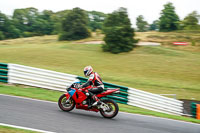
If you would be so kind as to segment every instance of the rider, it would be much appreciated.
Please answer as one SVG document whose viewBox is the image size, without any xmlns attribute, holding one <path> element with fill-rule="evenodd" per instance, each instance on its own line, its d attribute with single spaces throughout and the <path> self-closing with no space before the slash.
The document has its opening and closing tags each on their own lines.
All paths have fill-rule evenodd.
<svg viewBox="0 0 200 133">
<path fill-rule="evenodd" d="M 102 80 L 98 74 L 99 73 L 93 72 L 93 68 L 90 66 L 86 66 L 84 69 L 84 74 L 87 78 L 89 75 L 88 81 L 80 87 L 83 88 L 84 88 L 88 87 L 90 88 L 88 88 L 88 91 L 91 97 L 95 102 L 91 105 L 91 102 L 90 102 L 88 107 L 90 108 L 92 106 L 97 106 L 95 105 L 100 104 L 100 100 L 97 98 L 96 94 L 98 94 L 102 92 L 103 92 L 104 86 L 103 82 L 102 81 Z M 94 86 L 92 87 L 91 87 L 88 86 Z"/>
</svg>

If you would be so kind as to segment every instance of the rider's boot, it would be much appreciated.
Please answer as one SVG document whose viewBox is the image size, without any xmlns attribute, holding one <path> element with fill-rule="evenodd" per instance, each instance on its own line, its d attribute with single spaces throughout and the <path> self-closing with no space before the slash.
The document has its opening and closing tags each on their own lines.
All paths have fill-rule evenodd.
<svg viewBox="0 0 200 133">
<path fill-rule="evenodd" d="M 90 92 L 87 94 L 90 94 L 86 96 L 88 96 L 88 109 L 91 109 L 92 107 L 93 99 L 92 98 L 92 94 Z"/>
<path fill-rule="evenodd" d="M 89 95 L 90 99 L 88 105 L 88 109 L 90 109 L 95 106 L 102 104 L 101 103 L 100 99 L 98 99 L 96 95 L 90 92 L 89 91 Z"/>
<path fill-rule="evenodd" d="M 100 98 L 99 100 L 96 96 L 97 95 L 93 95 L 92 98 L 95 102 L 92 104 L 92 106 L 96 106 L 101 104 Z"/>
<path fill-rule="evenodd" d="M 90 98 L 88 101 L 88 109 L 91 109 L 92 107 L 91 101 L 92 102 Z"/>
</svg>

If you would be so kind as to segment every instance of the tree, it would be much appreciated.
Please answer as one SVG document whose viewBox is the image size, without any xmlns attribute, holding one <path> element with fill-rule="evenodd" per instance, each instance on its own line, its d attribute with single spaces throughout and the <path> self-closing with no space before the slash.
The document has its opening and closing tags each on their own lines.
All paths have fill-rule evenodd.
<svg viewBox="0 0 200 133">
<path fill-rule="evenodd" d="M 23 33 L 24 32 L 34 32 L 33 24 L 35 23 L 39 13 L 38 14 L 38 9 L 31 7 L 30 8 L 18 9 L 16 9 L 14 10 L 13 19 L 14 22 L 16 27 Z"/>
<path fill-rule="evenodd" d="M 94 11 L 90 11 L 89 13 L 88 11 L 89 25 L 88 23 L 89 28 L 93 31 L 96 31 L 98 29 L 102 30 L 103 24 L 104 21 L 107 15 L 101 12 Z"/>
<path fill-rule="evenodd" d="M 62 20 L 63 22 L 65 18 L 70 11 L 71 10 L 64 10 L 62 11 L 61 11 L 54 13 L 51 15 L 51 19 L 53 24 L 53 30 L 52 34 L 58 34 L 62 32 Z"/>
<path fill-rule="evenodd" d="M 143 16 L 141 15 L 139 15 L 136 19 L 136 21 L 137 31 L 142 32 L 149 30 L 148 29 L 148 25 L 147 21 L 145 21 Z"/>
<path fill-rule="evenodd" d="M 21 35 L 20 30 L 18 29 L 11 23 L 7 28 L 7 32 L 8 30 L 7 35 L 7 39 L 12 38 L 19 38 Z"/>
<path fill-rule="evenodd" d="M 0 40 L 4 40 L 5 38 L 5 37 L 2 31 L 0 31 Z"/>
<path fill-rule="evenodd" d="M 7 16 L 4 14 L 0 12 L 0 29 L 2 36 L 1 34 L 2 38 L 1 36 L 2 39 L 9 37 L 6 35 L 8 31 L 8 26 L 10 26 L 10 22 Z"/>
<path fill-rule="evenodd" d="M 193 30 L 200 29 L 200 27 L 198 23 L 199 23 L 199 21 L 200 15 L 196 12 L 198 11 L 193 11 L 193 12 L 187 15 L 181 23 L 183 28 L 183 29 L 188 30 Z"/>
<path fill-rule="evenodd" d="M 15 9 L 12 17 L 14 23 L 16 28 L 20 30 L 21 34 L 22 33 L 27 30 L 26 29 L 25 23 L 28 23 L 26 21 L 25 14 L 23 9 Z"/>
<path fill-rule="evenodd" d="M 34 23 L 33 23 L 32 27 L 34 30 L 33 32 L 38 35 L 49 35 L 53 33 L 54 29 L 54 24 L 52 18 L 53 12 L 50 10 L 44 10 L 43 12 L 39 13 L 40 14 L 36 16 L 38 17 L 36 18 Z"/>
<path fill-rule="evenodd" d="M 62 22 L 62 31 L 59 36 L 59 40 L 77 40 L 86 38 L 90 36 L 90 33 L 87 27 L 88 21 L 88 19 L 85 11 L 79 8 L 75 8 L 71 11 L 70 11 Z"/>
<path fill-rule="evenodd" d="M 20 37 L 20 32 L 13 24 L 12 20 L 11 20 L 4 14 L 0 12 L 0 28 L 1 34 L 0 32 L 1 36 L 0 34 L 1 37 L 0 38 L 1 40 L 5 39 L 14 38 Z"/>
<path fill-rule="evenodd" d="M 172 3 L 168 2 L 170 3 L 165 4 L 164 7 L 164 8 L 161 13 L 161 17 L 159 19 L 159 30 L 165 32 L 171 31 L 178 30 L 179 26 L 179 18 L 177 14 L 175 12 L 175 8 Z"/>
<path fill-rule="evenodd" d="M 49 10 L 44 10 L 42 13 L 38 12 L 38 9 L 34 8 L 30 7 L 32 8 L 16 9 L 15 10 L 13 16 L 13 21 L 15 25 L 16 28 L 20 30 L 21 34 L 25 37 L 27 37 L 37 35 L 43 35 L 48 34 L 46 35 L 52 34 L 52 33 L 54 30 L 54 26 L 52 18 L 53 12 Z"/>
<path fill-rule="evenodd" d="M 130 19 L 128 18 L 127 9 L 122 7 L 107 16 L 106 20 L 105 18 L 104 26 L 103 30 L 105 34 L 104 40 L 106 44 L 102 46 L 104 52 L 105 51 L 106 51 L 117 54 L 118 53 L 123 52 L 127 52 L 131 51 L 134 47 L 134 42 L 138 42 L 137 41 L 133 39 L 134 35 L 134 29 L 132 28 L 131 27 Z"/>
<path fill-rule="evenodd" d="M 44 27 L 45 31 L 44 29 L 43 34 L 45 34 L 49 35 L 53 33 L 54 29 L 54 25 L 52 17 L 54 13 L 50 10 L 44 10 L 40 16 L 39 14 L 39 18 L 40 18 L 45 21 L 44 23 Z"/>
<path fill-rule="evenodd" d="M 154 21 L 153 22 L 153 23 L 149 25 L 149 29 L 150 31 L 154 30 L 158 30 L 159 28 L 159 22 L 160 21 L 156 20 Z"/>
</svg>

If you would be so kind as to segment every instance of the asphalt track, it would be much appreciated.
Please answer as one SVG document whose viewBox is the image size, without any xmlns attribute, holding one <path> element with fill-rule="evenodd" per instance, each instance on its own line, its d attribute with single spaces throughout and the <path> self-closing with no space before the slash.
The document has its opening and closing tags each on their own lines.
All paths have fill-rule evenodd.
<svg viewBox="0 0 200 133">
<path fill-rule="evenodd" d="M 97 113 L 80 110 L 76 110 L 76 109 L 71 112 L 64 112 L 60 110 L 56 103 L 52 102 L 48 102 L 17 97 L 2 95 L 0 95 L 0 123 L 2 123 L 20 126 L 42 130 L 60 133 L 200 133 L 200 124 L 196 124 L 192 123 L 173 120 L 162 118 L 132 114 L 124 113 L 120 112 L 114 119 L 106 119 L 101 116 L 100 113 Z"/>
</svg>

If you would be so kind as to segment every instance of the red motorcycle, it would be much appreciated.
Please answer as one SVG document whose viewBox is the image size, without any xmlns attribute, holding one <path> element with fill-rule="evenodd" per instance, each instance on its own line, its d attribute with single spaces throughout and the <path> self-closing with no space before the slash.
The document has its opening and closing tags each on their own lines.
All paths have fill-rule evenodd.
<svg viewBox="0 0 200 133">
<path fill-rule="evenodd" d="M 109 89 L 104 92 L 100 93 L 102 94 L 95 95 L 100 99 L 101 103 L 102 104 L 92 107 L 93 108 L 88 108 L 88 104 L 90 103 L 91 98 L 89 98 L 87 97 L 88 93 L 84 91 L 82 91 L 75 86 L 80 86 L 80 83 L 74 83 L 68 88 L 67 89 L 67 93 L 61 95 L 58 101 L 58 104 L 61 110 L 68 112 L 74 109 L 75 105 L 76 107 L 76 109 L 81 109 L 89 111 L 100 112 L 103 117 L 107 118 L 111 118 L 115 117 L 118 113 L 119 108 L 117 103 L 114 101 L 110 99 L 105 99 L 102 97 L 108 96 L 106 95 L 111 95 L 115 93 L 119 93 L 119 89 Z"/>
</svg>

